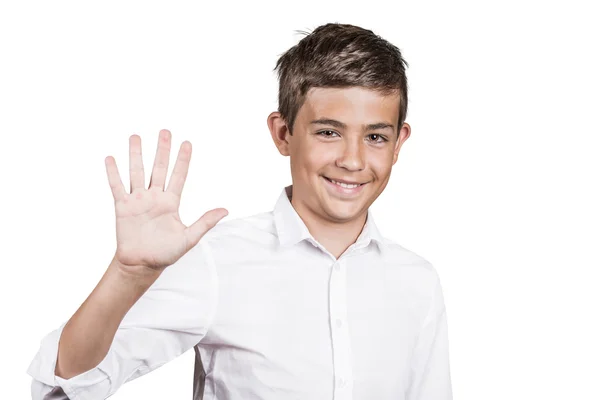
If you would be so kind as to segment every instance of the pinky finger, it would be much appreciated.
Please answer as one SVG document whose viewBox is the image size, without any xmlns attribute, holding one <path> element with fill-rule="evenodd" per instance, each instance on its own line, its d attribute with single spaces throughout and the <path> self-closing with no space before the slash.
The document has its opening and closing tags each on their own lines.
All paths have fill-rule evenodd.
<svg viewBox="0 0 600 400">
<path fill-rule="evenodd" d="M 115 202 L 124 200 L 126 194 L 125 189 L 119 174 L 117 166 L 115 160 L 112 156 L 107 156 L 105 159 L 105 163 L 109 184 L 110 185 Z"/>
</svg>

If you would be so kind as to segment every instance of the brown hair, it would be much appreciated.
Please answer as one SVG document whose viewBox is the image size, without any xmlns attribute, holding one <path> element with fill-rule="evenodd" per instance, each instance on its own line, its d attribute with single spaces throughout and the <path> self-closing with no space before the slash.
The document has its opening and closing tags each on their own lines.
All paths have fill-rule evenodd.
<svg viewBox="0 0 600 400">
<path fill-rule="evenodd" d="M 405 70 L 408 65 L 403 58 L 399 49 L 371 31 L 354 25 L 334 23 L 318 26 L 312 33 L 301 32 L 307 35 L 297 44 L 280 56 L 274 69 L 278 73 L 279 85 L 279 111 L 286 122 L 291 135 L 295 119 L 309 89 L 315 87 L 345 87 L 358 86 L 376 90 L 385 96 L 400 91 L 400 110 L 398 122 L 398 130 L 403 125 L 407 113 L 408 91 Z"/>
</svg>

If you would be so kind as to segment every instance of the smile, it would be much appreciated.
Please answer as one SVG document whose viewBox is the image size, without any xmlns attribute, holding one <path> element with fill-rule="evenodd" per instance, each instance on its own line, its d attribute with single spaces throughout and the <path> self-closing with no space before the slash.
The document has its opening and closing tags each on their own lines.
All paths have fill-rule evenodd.
<svg viewBox="0 0 600 400">
<path fill-rule="evenodd" d="M 339 181 L 338 181 L 325 177 L 326 179 L 335 184 L 345 188 L 354 188 L 359 186 L 363 184 L 357 183 L 347 183 Z"/>
<path fill-rule="evenodd" d="M 337 194 L 351 195 L 355 195 L 361 192 L 364 186 L 369 182 L 363 183 L 353 182 L 337 181 L 333 179 L 323 176 L 324 180 L 327 182 L 327 186 Z"/>
</svg>

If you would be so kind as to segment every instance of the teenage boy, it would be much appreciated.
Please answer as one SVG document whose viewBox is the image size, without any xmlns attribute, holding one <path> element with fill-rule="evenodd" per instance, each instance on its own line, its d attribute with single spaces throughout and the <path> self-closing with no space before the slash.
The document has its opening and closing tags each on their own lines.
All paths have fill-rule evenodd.
<svg viewBox="0 0 600 400">
<path fill-rule="evenodd" d="M 113 156 L 105 159 L 109 183 L 115 200 L 117 249 L 105 275 L 70 320 L 45 337 L 27 372 L 33 377 L 32 390 L 33 399 L 103 399 L 114 394 L 122 384 L 156 369 L 193 347 L 196 353 L 193 400 L 238 399 L 434 400 L 451 399 L 446 312 L 438 273 L 428 261 L 381 235 L 369 208 L 385 188 L 402 145 L 410 136 L 410 127 L 405 121 L 407 106 L 406 64 L 398 48 L 366 29 L 351 25 L 327 24 L 319 27 L 280 57 L 276 65 L 279 81 L 279 111 L 270 114 L 267 121 L 274 143 L 282 155 L 290 157 L 292 185 L 284 188 L 272 211 L 217 224 L 228 212 L 222 208 L 211 210 L 188 228 L 179 220 L 178 209 L 192 151 L 190 141 L 181 145 L 169 184 L 165 187 L 172 133 L 161 130 L 149 188 L 145 188 L 140 136 L 130 136 L 130 194 L 125 191 Z"/>
</svg>

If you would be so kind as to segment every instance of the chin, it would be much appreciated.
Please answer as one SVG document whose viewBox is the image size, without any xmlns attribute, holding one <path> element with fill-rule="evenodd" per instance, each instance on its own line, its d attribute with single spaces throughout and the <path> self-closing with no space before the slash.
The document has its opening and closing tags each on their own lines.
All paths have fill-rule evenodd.
<svg viewBox="0 0 600 400">
<path fill-rule="evenodd" d="M 337 221 L 349 221 L 359 217 L 362 213 L 361 211 L 363 208 L 358 205 L 353 204 L 344 206 L 339 204 L 333 204 L 329 203 L 322 208 L 328 216 Z"/>
</svg>

